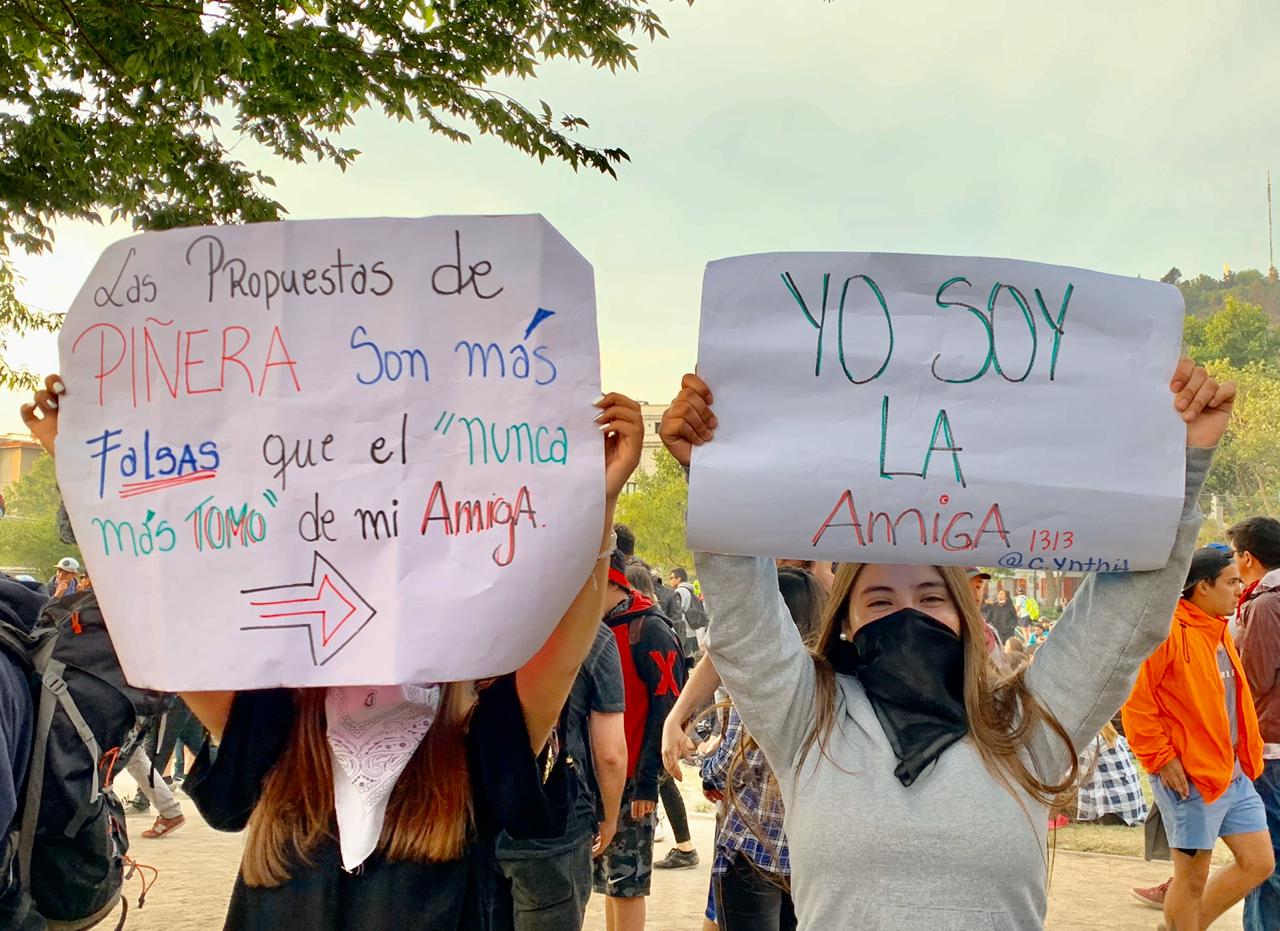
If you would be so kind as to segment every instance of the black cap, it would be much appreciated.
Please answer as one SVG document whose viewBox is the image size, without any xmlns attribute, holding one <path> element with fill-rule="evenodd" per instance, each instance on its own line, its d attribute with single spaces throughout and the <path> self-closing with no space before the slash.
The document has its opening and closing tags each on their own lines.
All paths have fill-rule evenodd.
<svg viewBox="0 0 1280 931">
<path fill-rule="evenodd" d="M 1193 554 L 1183 592 L 1189 592 L 1198 582 L 1215 580 L 1221 572 L 1233 563 L 1233 559 L 1229 552 L 1224 552 L 1218 547 L 1208 546 L 1199 549 Z"/>
</svg>

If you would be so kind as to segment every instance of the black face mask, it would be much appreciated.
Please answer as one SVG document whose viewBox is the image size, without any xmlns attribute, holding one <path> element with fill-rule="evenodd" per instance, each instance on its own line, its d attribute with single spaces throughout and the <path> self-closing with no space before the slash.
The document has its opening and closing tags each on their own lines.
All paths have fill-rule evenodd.
<svg viewBox="0 0 1280 931">
<path fill-rule="evenodd" d="M 964 652 L 962 639 L 939 621 L 915 609 L 904 609 L 878 619 L 858 629 L 851 641 L 835 641 L 828 657 L 837 672 L 856 676 L 862 685 L 898 759 L 895 774 L 904 786 L 911 786 L 925 768 L 969 732 L 964 701 Z"/>
</svg>

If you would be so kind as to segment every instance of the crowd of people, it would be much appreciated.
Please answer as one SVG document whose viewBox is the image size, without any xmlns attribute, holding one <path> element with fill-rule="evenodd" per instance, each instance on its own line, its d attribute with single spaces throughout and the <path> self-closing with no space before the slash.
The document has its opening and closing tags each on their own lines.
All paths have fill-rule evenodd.
<svg viewBox="0 0 1280 931">
<path fill-rule="evenodd" d="M 520 670 L 482 682 L 183 694 L 158 721 L 141 722 L 110 768 L 126 768 L 141 787 L 134 806 L 155 806 L 158 820 L 141 836 L 158 842 L 186 823 L 177 785 L 214 829 L 247 832 L 225 927 L 581 929 L 591 894 L 603 895 L 608 931 L 644 929 L 653 871 L 699 865 L 680 784 L 694 772 L 717 815 L 704 922 L 723 931 L 846 928 L 1036 928 L 1045 923 L 1048 833 L 1066 816 L 1163 831 L 1173 861 L 1170 882 L 1134 893 L 1163 910 L 1167 929 L 1202 929 L 1244 897 L 1248 931 L 1280 927 L 1280 521 L 1260 516 L 1231 527 L 1228 544 L 1197 548 L 1200 488 L 1231 413 L 1234 390 L 1184 359 L 1171 381 L 1172 408 L 1187 429 L 1185 502 L 1167 566 L 1156 571 L 1089 576 L 1068 601 L 1043 607 L 1025 581 L 973 567 L 814 562 L 696 553 L 694 566 L 653 566 L 639 558 L 644 543 L 613 518 L 616 503 L 640 457 L 644 428 L 638 404 L 616 393 L 598 401 L 606 495 L 595 565 L 547 642 Z M 0 663 L 0 821 L 15 823 L 30 762 L 35 702 L 24 670 Z M 713 441 L 718 427 L 711 385 L 687 375 L 658 431 L 668 450 L 687 470 L 693 448 Z M 36 630 L 47 601 L 89 595 L 93 586 L 70 557 L 50 582 L 0 580 L 6 620 Z M 52 454 L 62 383 L 53 377 L 22 414 Z M 358 736 L 372 715 L 394 732 L 397 751 L 372 760 Z M 12 838 L 0 859 L 10 892 L 23 884 Z M 1235 859 L 1210 876 L 1210 853 L 1221 837 Z M 674 838 L 670 850 L 654 855 L 659 808 Z M 376 785 L 372 797 L 354 792 L 353 770 Z M 1155 806 L 1148 806 L 1135 760 L 1149 773 Z"/>
</svg>

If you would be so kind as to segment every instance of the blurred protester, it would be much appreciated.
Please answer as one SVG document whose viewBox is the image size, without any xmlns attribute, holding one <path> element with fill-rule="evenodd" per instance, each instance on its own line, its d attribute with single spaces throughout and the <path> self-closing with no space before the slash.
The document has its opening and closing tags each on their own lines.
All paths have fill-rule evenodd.
<svg viewBox="0 0 1280 931">
<path fill-rule="evenodd" d="M 579 931 L 592 889 L 592 855 L 603 851 L 611 842 L 616 831 L 626 773 L 627 751 L 624 723 L 625 693 L 617 642 L 611 630 L 601 622 L 590 652 L 575 680 L 558 726 L 573 775 L 573 805 L 559 836 L 545 839 L 518 839 L 502 832 L 497 840 L 498 886 L 493 913 L 493 931 Z"/>
<path fill-rule="evenodd" d="M 1280 861 L 1280 521 L 1267 517 L 1254 517 L 1240 522 L 1228 530 L 1239 575 L 1245 586 L 1238 608 L 1238 626 L 1241 631 L 1240 652 L 1245 676 L 1252 691 L 1263 742 L 1263 772 L 1254 783 L 1266 809 L 1268 826 L 1274 856 Z M 1280 927 L 1280 874 L 1278 870 L 1248 895 L 1245 905 L 1245 931 L 1271 931 Z"/>
<path fill-rule="evenodd" d="M 1149 812 L 1138 772 L 1125 737 L 1119 734 L 1114 724 L 1108 722 L 1081 756 L 1082 779 L 1078 797 L 1077 820 L 1081 822 L 1120 823 L 1130 826 L 1144 824 Z"/>
<path fill-rule="evenodd" d="M 604 603 L 604 618 L 617 640 L 626 695 L 625 725 L 628 755 L 627 778 L 615 837 L 595 864 L 595 890 L 606 894 L 606 915 L 611 931 L 639 931 L 644 927 L 653 863 L 654 825 L 662 766 L 661 745 L 663 721 L 677 700 L 686 678 L 682 651 L 662 611 L 649 598 L 634 589 L 626 576 L 627 560 L 620 548 L 610 560 Z"/>
<path fill-rule="evenodd" d="M 1168 637 L 1144 663 L 1123 711 L 1124 729 L 1135 755 L 1153 778 L 1151 784 L 1172 852 L 1174 876 L 1162 903 L 1167 926 L 1198 931 L 1209 925 L 1270 875 L 1275 866 L 1264 806 L 1252 782 L 1262 772 L 1262 743 L 1252 696 L 1232 640 L 1226 633 L 1227 616 L 1233 611 L 1242 587 L 1238 570 L 1230 556 L 1208 546 L 1194 552 Z M 1236 858 L 1234 863 L 1210 876 L 1212 851 L 1221 836 Z"/>
</svg>

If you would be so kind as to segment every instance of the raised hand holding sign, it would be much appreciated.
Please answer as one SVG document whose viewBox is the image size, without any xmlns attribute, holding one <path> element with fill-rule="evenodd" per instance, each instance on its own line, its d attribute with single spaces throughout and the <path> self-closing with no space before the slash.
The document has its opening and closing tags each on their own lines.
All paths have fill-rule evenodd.
<svg viewBox="0 0 1280 931">
<path fill-rule="evenodd" d="M 59 481 L 127 674 L 134 684 L 177 690 L 468 680 L 513 670 L 530 657 L 569 606 L 598 551 L 605 492 L 598 424 L 599 371 L 592 272 L 585 260 L 539 216 L 304 222 L 170 231 L 134 237 L 107 249 L 71 309 L 60 338 L 63 382 L 57 444 Z M 45 398 L 31 414 L 36 429 L 53 413 Z"/>
<path fill-rule="evenodd" d="M 1007 260 L 866 253 L 796 253 L 738 257 L 709 264 L 704 283 L 698 374 L 716 391 L 714 415 L 697 391 L 684 391 L 667 437 L 679 449 L 704 442 L 710 420 L 718 424 L 717 441 L 694 453 L 688 517 L 690 547 L 713 552 L 866 562 L 978 564 L 1085 572 L 1163 567 L 1182 504 L 1185 432 L 1169 411 L 1170 376 L 1178 356 L 1183 308 L 1180 293 L 1170 286 L 1081 270 Z M 1203 397 L 1204 373 L 1187 369 L 1174 389 L 1186 396 L 1180 412 L 1231 404 L 1228 394 Z"/>
</svg>

